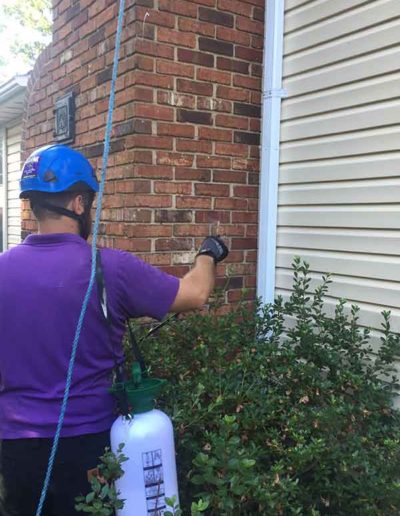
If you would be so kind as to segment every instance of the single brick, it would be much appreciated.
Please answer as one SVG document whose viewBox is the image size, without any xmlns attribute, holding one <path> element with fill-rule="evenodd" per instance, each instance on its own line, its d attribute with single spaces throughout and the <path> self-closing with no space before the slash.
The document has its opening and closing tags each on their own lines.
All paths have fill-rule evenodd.
<svg viewBox="0 0 400 516">
<path fill-rule="evenodd" d="M 234 142 L 236 143 L 240 143 L 254 145 L 259 145 L 260 143 L 260 134 L 258 133 L 235 131 L 234 134 Z"/>
<path fill-rule="evenodd" d="M 184 138 L 194 138 L 195 131 L 194 126 L 187 125 L 183 125 L 167 123 L 157 123 L 157 133 L 160 135 L 174 136 Z"/>
<path fill-rule="evenodd" d="M 142 181 L 140 180 L 133 180 L 135 181 L 129 180 L 115 182 L 115 193 L 151 193 L 151 182 L 147 180 Z"/>
<path fill-rule="evenodd" d="M 258 105 L 239 103 L 235 102 L 234 105 L 234 113 L 240 115 L 252 117 L 260 117 L 261 115 L 261 107 Z"/>
<path fill-rule="evenodd" d="M 253 18 L 256 20 L 260 21 L 264 21 L 265 14 L 265 10 L 261 8 L 254 8 L 253 14 Z"/>
<path fill-rule="evenodd" d="M 212 98 L 208 97 L 197 97 L 197 109 L 202 110 L 206 110 L 230 113 L 232 112 L 232 102 L 225 100 L 220 99 L 213 97 Z"/>
<path fill-rule="evenodd" d="M 230 169 L 232 164 L 231 158 L 224 157 L 208 156 L 196 156 L 196 163 L 197 167 L 201 168 L 220 169 Z"/>
<path fill-rule="evenodd" d="M 206 81 L 221 84 L 230 85 L 232 78 L 230 73 L 225 72 L 207 68 L 198 68 L 197 70 L 196 79 L 202 81 Z"/>
<path fill-rule="evenodd" d="M 74 32 L 71 36 L 77 35 L 77 30 L 83 25 L 87 23 L 89 18 L 87 9 L 85 9 L 80 11 L 79 15 L 74 17 L 71 21 L 71 25 Z M 68 45 L 70 45 L 70 43 L 68 40 Z"/>
<path fill-rule="evenodd" d="M 151 121 L 147 120 L 133 119 L 135 120 L 129 120 L 120 124 L 115 126 L 113 131 L 115 136 L 122 136 L 130 134 L 138 133 L 147 134 L 151 134 L 152 129 L 151 125 Z"/>
<path fill-rule="evenodd" d="M 88 39 L 89 48 L 93 47 L 99 43 L 104 41 L 105 39 L 105 27 L 103 26 L 95 31 Z"/>
<path fill-rule="evenodd" d="M 193 165 L 194 157 L 193 155 L 184 154 L 178 153 L 166 152 L 158 151 L 156 158 L 157 164 L 180 167 L 190 167 Z"/>
<path fill-rule="evenodd" d="M 164 10 L 180 15 L 193 18 L 197 18 L 197 7 L 196 5 L 184 0 L 159 0 L 159 9 Z"/>
<path fill-rule="evenodd" d="M 175 25 L 175 16 L 171 14 L 166 12 L 162 12 L 158 10 L 148 10 L 145 6 L 141 6 L 135 5 L 133 9 L 129 12 L 132 14 L 131 18 L 126 21 L 130 22 L 137 21 L 144 22 L 144 21 L 148 24 L 153 24 L 158 26 L 165 27 L 173 28 Z"/>
<path fill-rule="evenodd" d="M 167 61 L 158 61 L 156 67 L 157 73 L 162 74 L 192 78 L 194 78 L 194 66 L 192 65 L 173 62 Z"/>
<path fill-rule="evenodd" d="M 227 70 L 231 72 L 236 72 L 242 74 L 249 74 L 249 63 L 243 61 L 239 61 L 231 59 L 224 57 L 217 57 L 217 68 L 224 70 Z"/>
<path fill-rule="evenodd" d="M 195 64 L 208 67 L 214 67 L 214 56 L 210 54 L 186 49 L 178 48 L 178 61 Z"/>
<path fill-rule="evenodd" d="M 251 47 L 258 49 L 263 49 L 264 47 L 264 39 L 262 36 L 252 35 L 251 40 Z"/>
<path fill-rule="evenodd" d="M 243 159 L 237 158 L 239 159 L 234 159 L 232 164 L 232 168 L 236 170 L 258 171 L 260 165 L 258 160 Z"/>
<path fill-rule="evenodd" d="M 234 47 L 232 43 L 224 42 L 209 38 L 201 37 L 199 39 L 199 49 L 204 51 L 231 56 L 233 56 Z"/>
<path fill-rule="evenodd" d="M 198 129 L 199 133 L 199 139 L 203 139 L 213 141 L 217 141 L 232 142 L 232 131 L 228 130 L 211 128 L 207 127 L 201 127 Z"/>
<path fill-rule="evenodd" d="M 259 77 L 262 77 L 263 69 L 263 68 L 261 65 L 253 63 L 251 66 L 251 75 Z"/>
<path fill-rule="evenodd" d="M 154 179 L 173 179 L 173 171 L 172 167 L 168 166 L 152 165 L 137 165 L 134 169 L 134 177 L 144 177 Z"/>
<path fill-rule="evenodd" d="M 158 194 L 159 193 L 163 194 L 164 193 L 170 194 L 191 195 L 192 193 L 192 187 L 191 183 L 186 182 L 168 181 L 167 182 L 163 181 L 156 181 L 154 184 L 154 192 Z"/>
<path fill-rule="evenodd" d="M 67 9 L 64 14 L 64 23 L 68 23 L 70 21 L 80 13 L 81 7 L 78 2 L 77 4 L 74 4 Z"/>
<path fill-rule="evenodd" d="M 102 71 L 96 75 L 96 84 L 99 85 L 111 80 L 112 74 L 112 68 L 110 67 Z"/>
<path fill-rule="evenodd" d="M 215 122 L 216 126 L 226 127 L 235 129 L 239 129 L 248 130 L 248 119 L 236 116 L 217 114 Z"/>
<path fill-rule="evenodd" d="M 193 209 L 211 209 L 212 205 L 212 199 L 207 197 L 182 196 L 176 198 L 176 208 Z"/>
<path fill-rule="evenodd" d="M 211 37 L 215 35 L 216 28 L 214 24 L 199 22 L 195 21 L 191 19 L 183 18 L 178 18 L 178 24 L 179 30 L 183 32 L 191 32 L 197 35 L 201 35 Z"/>
<path fill-rule="evenodd" d="M 218 0 L 218 8 L 222 10 L 248 17 L 250 17 L 252 12 L 252 6 L 246 3 L 242 0 Z"/>
<path fill-rule="evenodd" d="M 213 23 L 217 25 L 221 25 L 229 27 L 234 27 L 234 19 L 233 15 L 228 13 L 216 10 L 203 7 L 199 7 L 199 20 Z"/>
<path fill-rule="evenodd" d="M 123 202 L 125 207 L 131 207 L 164 208 L 172 206 L 172 200 L 171 195 L 145 195 L 127 194 L 123 194 Z"/>
<path fill-rule="evenodd" d="M 186 95 L 179 93 L 168 91 L 157 91 L 157 102 L 160 104 L 168 104 L 166 105 L 181 107 L 191 109 L 195 109 L 195 97 L 190 95 Z"/>
<path fill-rule="evenodd" d="M 127 137 L 126 146 L 128 149 L 133 148 L 142 148 L 157 149 L 172 150 L 173 146 L 173 142 L 171 138 L 162 136 L 148 135 L 143 135 L 135 134 Z"/>
<path fill-rule="evenodd" d="M 230 216 L 231 216 L 230 212 L 224 211 L 219 211 L 212 210 L 208 211 L 195 211 L 195 222 L 198 223 L 214 223 L 212 222 L 229 223 L 230 221 Z"/>
<path fill-rule="evenodd" d="M 157 43 L 152 41 L 140 39 L 135 39 L 135 52 L 156 57 L 159 57 L 172 60 L 174 59 L 174 47 L 163 43 Z"/>
<path fill-rule="evenodd" d="M 227 289 L 242 289 L 244 284 L 244 280 L 243 277 L 231 277 L 233 276 L 227 278 L 223 277 L 217 279 L 216 282 L 216 286 L 219 287 L 224 287 Z"/>
<path fill-rule="evenodd" d="M 238 87 L 250 89 L 258 91 L 261 89 L 261 77 L 251 77 L 240 75 L 236 75 L 233 79 L 233 85 Z"/>
<path fill-rule="evenodd" d="M 230 198 L 217 198 L 216 200 L 215 198 L 215 203 L 214 207 L 217 209 L 225 210 L 223 209 L 232 210 L 242 210 L 247 209 L 248 203 L 246 199 Z"/>
<path fill-rule="evenodd" d="M 190 210 L 155 210 L 155 223 L 191 223 L 193 219 L 193 212 Z"/>
<path fill-rule="evenodd" d="M 177 90 L 185 93 L 189 93 L 197 95 L 212 96 L 213 92 L 213 85 L 205 83 L 193 81 L 182 79 L 177 79 Z"/>
<path fill-rule="evenodd" d="M 195 194 L 201 196 L 228 197 L 230 194 L 230 189 L 229 185 L 215 184 L 204 184 L 200 183 L 195 185 Z"/>
<path fill-rule="evenodd" d="M 125 251 L 136 252 L 147 252 L 151 251 L 151 243 L 148 238 L 144 239 L 134 238 L 115 238 L 114 243 L 117 248 Z"/>
<path fill-rule="evenodd" d="M 247 183 L 247 173 L 242 171 L 220 170 L 214 170 L 212 178 L 213 182 L 232 183 L 239 183 L 243 184 Z"/>
<path fill-rule="evenodd" d="M 217 40 L 222 40 L 242 45 L 246 46 L 250 46 L 251 40 L 251 35 L 247 33 L 239 31 L 238 30 L 219 26 L 217 29 L 216 36 Z"/>
<path fill-rule="evenodd" d="M 223 155 L 243 157 L 247 157 L 249 152 L 248 146 L 244 144 L 224 143 L 217 142 L 215 145 L 215 153 Z"/>
<path fill-rule="evenodd" d="M 95 157 L 102 156 L 103 152 L 103 143 L 84 148 L 82 151 L 86 157 L 90 159 Z"/>
<path fill-rule="evenodd" d="M 178 109 L 177 113 L 177 117 L 178 121 L 197 124 L 212 125 L 212 113 L 194 111 L 181 109 Z"/>
<path fill-rule="evenodd" d="M 196 36 L 193 34 L 189 34 L 178 31 L 174 31 L 169 29 L 162 28 L 158 28 L 157 37 L 158 41 L 163 42 L 170 43 L 175 45 L 184 46 L 192 48 L 195 48 L 196 44 Z"/>
<path fill-rule="evenodd" d="M 235 197 L 258 198 L 258 186 L 245 186 L 241 185 L 239 186 L 235 186 L 234 189 L 234 195 Z"/>
<path fill-rule="evenodd" d="M 172 237 L 172 226 L 170 225 L 149 224 L 141 225 L 136 224 L 130 225 L 126 224 L 122 226 L 127 229 L 125 231 L 126 236 L 133 238 L 148 237 Z"/>
<path fill-rule="evenodd" d="M 262 51 L 246 47 L 240 46 L 236 46 L 235 51 L 235 57 L 252 62 L 257 61 L 255 62 L 261 63 L 263 58 L 263 53 Z"/>
<path fill-rule="evenodd" d="M 139 84 L 145 86 L 151 86 L 155 88 L 164 88 L 168 90 L 172 90 L 174 86 L 174 79 L 168 75 L 158 75 L 154 73 L 134 71 L 132 79 L 132 84 L 126 84 L 127 87 L 132 85 Z"/>
<path fill-rule="evenodd" d="M 246 90 L 218 85 L 217 88 L 217 97 L 234 101 L 245 102 L 249 100 L 249 94 Z"/>
<path fill-rule="evenodd" d="M 256 34 L 263 35 L 264 31 L 264 25 L 262 21 L 254 21 L 242 16 L 237 16 L 236 19 L 236 28 L 243 31 L 248 32 L 252 34 Z"/>
<path fill-rule="evenodd" d="M 256 249 L 257 247 L 257 239 L 255 238 L 233 238 L 232 241 L 231 248 L 234 249 Z"/>
<path fill-rule="evenodd" d="M 176 151 L 210 154 L 212 153 L 212 142 L 208 141 L 191 140 L 186 139 L 182 140 L 176 140 Z"/>
<path fill-rule="evenodd" d="M 196 181 L 209 182 L 211 179 L 211 173 L 208 169 L 190 168 L 180 167 L 176 168 L 175 175 L 175 180 L 181 180 Z"/>
</svg>

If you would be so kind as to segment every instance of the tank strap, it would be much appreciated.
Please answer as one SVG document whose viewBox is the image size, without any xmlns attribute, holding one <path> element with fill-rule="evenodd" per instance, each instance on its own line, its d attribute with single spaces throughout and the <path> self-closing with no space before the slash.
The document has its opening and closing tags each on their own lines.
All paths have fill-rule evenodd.
<svg viewBox="0 0 400 516">
<path fill-rule="evenodd" d="M 108 307 L 107 298 L 107 294 L 101 258 L 101 254 L 99 249 L 96 250 L 96 280 L 99 296 L 101 310 L 106 324 L 108 328 L 109 337 L 111 341 L 112 345 L 116 371 L 115 370 L 116 381 L 119 382 L 124 381 L 122 370 L 123 368 L 117 364 L 116 358 L 115 345 L 112 336 L 112 322 L 110 313 Z M 141 353 L 133 331 L 128 320 L 128 337 L 129 343 L 133 356 L 140 366 L 143 377 L 147 377 L 147 368 L 143 357 Z"/>
</svg>

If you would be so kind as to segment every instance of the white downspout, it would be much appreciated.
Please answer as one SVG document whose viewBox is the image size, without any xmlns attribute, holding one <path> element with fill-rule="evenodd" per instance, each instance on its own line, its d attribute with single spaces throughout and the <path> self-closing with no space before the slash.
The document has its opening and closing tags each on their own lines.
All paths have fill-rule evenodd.
<svg viewBox="0 0 400 516">
<path fill-rule="evenodd" d="M 274 301 L 275 287 L 276 245 L 279 163 L 280 130 L 281 114 L 281 98 L 286 95 L 282 87 L 283 40 L 284 26 L 284 0 L 266 0 L 263 75 L 261 146 L 260 185 L 259 204 L 258 264 L 257 277 L 257 294 L 265 304 Z"/>
<path fill-rule="evenodd" d="M 3 210 L 2 232 L 3 234 L 3 251 L 7 250 L 8 246 L 8 188 L 7 165 L 7 158 L 6 153 L 7 149 L 6 140 L 6 129 L 2 127 L 0 135 L 0 143 L 2 146 L 2 160 L 3 182 L 3 204 L 2 202 Z"/>
</svg>

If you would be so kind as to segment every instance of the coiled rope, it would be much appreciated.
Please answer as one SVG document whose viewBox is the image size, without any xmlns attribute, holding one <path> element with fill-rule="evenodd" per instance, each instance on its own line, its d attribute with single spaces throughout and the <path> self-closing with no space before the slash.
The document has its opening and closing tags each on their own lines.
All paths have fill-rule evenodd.
<svg viewBox="0 0 400 516">
<path fill-rule="evenodd" d="M 98 233 L 102 208 L 102 204 L 108 161 L 112 124 L 112 118 L 114 109 L 115 97 L 115 86 L 117 78 L 119 55 L 124 16 L 125 4 L 125 0 L 120 0 L 115 46 L 111 85 L 107 120 L 105 133 L 101 172 L 101 178 L 99 188 L 98 199 L 94 224 L 91 251 L 91 273 L 88 287 L 83 302 L 77 325 L 68 368 L 65 388 L 58 421 L 54 438 L 39 502 L 36 511 L 36 516 L 40 516 L 42 512 L 46 497 L 51 477 L 67 406 L 78 345 L 82 328 L 88 305 L 95 282 L 96 268 L 96 252 Z"/>
</svg>

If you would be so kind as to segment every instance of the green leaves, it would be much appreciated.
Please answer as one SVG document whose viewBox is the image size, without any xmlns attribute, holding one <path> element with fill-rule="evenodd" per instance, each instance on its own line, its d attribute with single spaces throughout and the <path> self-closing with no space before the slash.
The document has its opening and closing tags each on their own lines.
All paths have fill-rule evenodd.
<svg viewBox="0 0 400 516">
<path fill-rule="evenodd" d="M 294 264 L 293 294 L 285 301 L 280 297 L 270 306 L 240 302 L 233 312 L 221 314 L 219 306 L 204 314 L 192 314 L 166 328 L 143 346 L 147 363 L 152 365 L 154 375 L 169 379 L 159 406 L 173 417 L 176 436 L 181 512 L 190 514 L 201 500 L 208 505 L 204 512 L 209 515 L 298 515 L 383 516 L 400 513 L 400 414 L 391 406 L 398 382 L 393 377 L 400 344 L 399 336 L 391 332 L 389 314 L 384 312 L 380 350 L 373 350 L 369 331 L 359 326 L 359 309 L 340 300 L 331 316 L 327 315 L 324 302 L 331 280 L 328 275 L 312 292 L 308 265 L 297 259 Z"/>
<path fill-rule="evenodd" d="M 122 452 L 124 445 L 120 444 L 116 454 L 112 453 L 108 447 L 105 451 L 104 455 L 99 458 L 101 462 L 97 468 L 98 474 L 92 476 L 90 481 L 91 487 L 91 491 L 85 496 L 80 496 L 75 499 L 76 503 L 75 507 L 76 511 L 92 514 L 96 516 L 113 516 L 116 509 L 123 509 L 124 501 L 119 498 L 119 492 L 116 491 L 114 482 L 123 475 L 122 463 L 128 460 Z"/>
<path fill-rule="evenodd" d="M 11 61 L 12 57 L 17 58 L 32 66 L 40 53 L 50 41 L 52 20 L 51 11 L 51 0 L 4 0 L 0 6 L 0 19 L 5 22 L 0 24 L 0 33 L 3 36 L 4 44 L 0 51 L 0 67 L 7 67 L 8 62 Z M 0 76 L 2 71 L 0 68 Z"/>
</svg>

